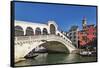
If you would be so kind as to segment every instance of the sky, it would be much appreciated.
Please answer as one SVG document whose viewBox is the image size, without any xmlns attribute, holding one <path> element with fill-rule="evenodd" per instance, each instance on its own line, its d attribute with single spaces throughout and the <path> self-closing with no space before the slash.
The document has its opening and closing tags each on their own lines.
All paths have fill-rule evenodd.
<svg viewBox="0 0 100 68">
<path fill-rule="evenodd" d="M 79 26 L 79 29 L 83 28 L 82 27 L 82 21 L 83 17 L 86 17 L 87 21 L 87 24 L 95 24 L 96 26 L 96 7 L 84 6 L 67 5 L 65 5 L 51 4 L 35 3 L 31 3 L 19 2 L 15 2 L 15 20 L 18 20 L 31 22 L 44 23 L 44 24 L 48 22 L 50 20 L 52 20 L 56 22 L 58 26 L 59 30 L 67 31 L 71 28 L 70 27 L 74 25 Z"/>
</svg>

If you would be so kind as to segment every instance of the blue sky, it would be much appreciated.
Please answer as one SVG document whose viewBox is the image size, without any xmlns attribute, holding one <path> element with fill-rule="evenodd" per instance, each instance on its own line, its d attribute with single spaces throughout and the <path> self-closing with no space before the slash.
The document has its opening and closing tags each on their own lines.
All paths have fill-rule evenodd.
<svg viewBox="0 0 100 68">
<path fill-rule="evenodd" d="M 81 30 L 82 26 L 81 28 L 82 25 L 82 20 L 84 16 L 86 17 L 88 25 L 89 24 L 96 24 L 96 7 L 83 6 L 79 6 L 65 5 L 58 5 L 50 4 L 34 3 L 29 3 L 19 2 L 15 2 L 15 19 L 18 20 L 33 22 L 42 23 L 47 23 L 48 20 L 54 20 L 58 25 L 59 29 L 64 31 L 68 31 L 72 25 L 78 25 Z"/>
</svg>

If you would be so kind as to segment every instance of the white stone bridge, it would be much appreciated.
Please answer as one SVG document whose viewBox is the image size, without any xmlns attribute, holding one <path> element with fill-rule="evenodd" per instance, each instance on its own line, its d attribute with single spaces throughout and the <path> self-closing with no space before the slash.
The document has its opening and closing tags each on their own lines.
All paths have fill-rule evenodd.
<svg viewBox="0 0 100 68">
<path fill-rule="evenodd" d="M 52 47 L 51 50 L 53 49 L 53 50 L 61 52 L 66 51 L 67 53 L 70 52 L 68 53 L 73 53 L 77 50 L 69 39 L 64 35 L 57 29 L 59 27 L 53 22 L 55 21 L 49 21 L 49 23 L 45 25 L 46 24 L 35 24 L 28 22 L 19 21 L 15 21 L 15 43 L 14 48 L 15 46 L 15 52 L 14 50 L 15 54 L 15 62 L 19 60 L 21 58 L 25 56 L 31 51 L 35 48 L 46 43 L 54 41 L 52 42 L 58 42 L 58 45 L 55 45 L 55 46 L 54 50 Z M 61 49 L 58 47 L 59 45 L 60 42 L 62 45 L 60 45 L 61 47 L 63 46 L 65 47 Z M 46 47 L 48 47 L 47 45 Z M 49 47 L 48 49 L 50 49 Z"/>
</svg>

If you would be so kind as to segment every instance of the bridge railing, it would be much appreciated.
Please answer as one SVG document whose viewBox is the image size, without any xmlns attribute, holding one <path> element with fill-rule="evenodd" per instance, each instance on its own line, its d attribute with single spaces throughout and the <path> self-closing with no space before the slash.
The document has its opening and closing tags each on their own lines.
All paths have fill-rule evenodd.
<svg viewBox="0 0 100 68">
<path fill-rule="evenodd" d="M 75 47 L 71 44 L 73 43 L 71 42 L 65 38 L 55 35 L 36 35 L 34 36 L 19 36 L 15 37 L 15 41 L 18 42 L 25 41 L 26 42 L 30 41 L 31 43 L 32 40 L 35 41 L 47 40 L 51 39 L 55 39 L 56 37 L 56 39 L 61 41 L 66 44 L 67 44 L 71 47 L 73 48 Z"/>
<path fill-rule="evenodd" d="M 45 38 L 49 39 L 47 38 L 56 38 L 54 37 L 58 38 L 56 37 L 61 38 L 69 42 L 69 43 L 73 43 L 72 42 L 65 38 L 55 35 L 36 35 L 34 36 L 17 36 L 15 37 L 15 41 L 27 40 L 32 39 L 30 40 L 34 39 L 32 40 L 38 39 Z"/>
</svg>

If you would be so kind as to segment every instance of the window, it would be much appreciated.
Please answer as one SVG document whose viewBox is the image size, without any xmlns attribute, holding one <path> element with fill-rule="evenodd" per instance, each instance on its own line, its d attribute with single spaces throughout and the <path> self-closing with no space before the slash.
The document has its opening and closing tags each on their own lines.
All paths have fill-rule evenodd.
<svg viewBox="0 0 100 68">
<path fill-rule="evenodd" d="M 56 32 L 55 26 L 52 24 L 50 26 L 50 32 L 51 34 L 55 34 Z"/>
<path fill-rule="evenodd" d="M 15 26 L 15 36 L 23 36 L 24 34 L 23 28 L 20 26 Z"/>
<path fill-rule="evenodd" d="M 75 35 L 76 35 L 76 32 L 72 33 Z"/>
<path fill-rule="evenodd" d="M 35 31 L 35 35 L 41 35 L 41 30 L 38 26 Z"/>
<path fill-rule="evenodd" d="M 74 40 L 76 37 L 77 36 L 74 36 Z"/>
<path fill-rule="evenodd" d="M 43 30 L 43 35 L 47 35 L 48 33 L 47 29 L 45 27 Z"/>
<path fill-rule="evenodd" d="M 71 36 L 72 34 L 73 33 L 68 34 Z"/>
<path fill-rule="evenodd" d="M 72 39 L 72 37 L 69 38 Z"/>
<path fill-rule="evenodd" d="M 29 36 L 34 35 L 33 29 L 31 27 L 27 27 L 26 30 L 26 36 Z"/>
</svg>

